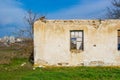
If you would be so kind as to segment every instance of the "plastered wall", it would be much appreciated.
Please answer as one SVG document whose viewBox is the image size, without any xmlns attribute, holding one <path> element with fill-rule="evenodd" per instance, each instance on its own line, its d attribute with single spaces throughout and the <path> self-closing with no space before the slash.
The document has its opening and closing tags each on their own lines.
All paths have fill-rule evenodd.
<svg viewBox="0 0 120 80">
<path fill-rule="evenodd" d="M 48 20 L 44 21 L 38 20 L 34 23 L 34 60 L 35 58 L 34 65 L 37 66 L 53 66 L 51 65 L 60 66 L 58 65 L 63 66 L 119 66 L 120 64 L 120 53 L 118 49 L 117 50 L 118 44 L 118 36 L 117 31 L 120 30 L 120 20 Z M 84 34 L 84 50 L 80 52 L 77 53 L 73 52 L 70 51 L 70 30 L 83 30 Z"/>
</svg>

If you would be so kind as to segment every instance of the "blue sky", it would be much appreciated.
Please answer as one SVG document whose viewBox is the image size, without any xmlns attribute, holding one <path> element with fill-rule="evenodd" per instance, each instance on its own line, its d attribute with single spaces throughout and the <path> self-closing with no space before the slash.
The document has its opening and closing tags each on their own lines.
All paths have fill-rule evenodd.
<svg viewBox="0 0 120 80">
<path fill-rule="evenodd" d="M 0 37 L 6 35 L 10 36 L 12 32 L 16 32 L 18 28 L 24 28 L 26 26 L 25 23 L 24 16 L 26 15 L 26 11 L 30 10 L 30 9 L 34 12 L 39 14 L 40 15 L 44 15 L 48 18 L 46 19 L 96 19 L 101 18 L 105 15 L 106 9 L 107 6 L 108 8 L 111 4 L 111 0 L 0 0 Z"/>
</svg>

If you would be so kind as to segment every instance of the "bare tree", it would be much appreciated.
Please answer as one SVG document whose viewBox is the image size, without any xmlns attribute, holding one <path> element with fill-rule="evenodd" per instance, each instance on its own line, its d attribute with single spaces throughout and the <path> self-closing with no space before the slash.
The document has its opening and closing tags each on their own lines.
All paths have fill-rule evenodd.
<svg viewBox="0 0 120 80">
<path fill-rule="evenodd" d="M 34 29 L 33 31 L 34 22 L 38 19 L 38 15 L 35 13 L 33 13 L 30 9 L 27 13 L 27 15 L 25 17 L 25 21 L 26 21 L 28 25 L 26 31 L 27 32 L 29 37 L 32 38 L 33 38 L 33 33 Z"/>
<path fill-rule="evenodd" d="M 108 7 L 107 12 L 107 18 L 112 19 L 120 19 L 120 0 L 113 0 L 111 1 L 112 5 L 111 7 Z"/>
<path fill-rule="evenodd" d="M 16 32 L 14 32 L 12 33 L 18 37 L 23 38 L 27 38 L 25 37 L 32 39 L 33 39 L 33 35 L 34 31 L 33 33 L 34 29 L 33 31 L 34 22 L 39 18 L 39 15 L 38 14 L 33 12 L 30 10 L 28 10 L 25 15 L 24 18 L 24 22 L 25 26 L 24 27 L 20 27 L 20 26 L 16 28 Z"/>
<path fill-rule="evenodd" d="M 22 38 L 26 37 L 32 40 L 33 38 L 34 29 L 33 31 L 34 27 L 33 29 L 34 26 L 34 22 L 39 19 L 39 20 L 44 21 L 45 17 L 45 16 L 40 15 L 31 11 L 32 10 L 28 10 L 26 13 L 26 16 L 25 14 L 24 19 L 25 27 L 19 28 L 16 29 L 19 31 L 15 32 L 12 33 Z"/>
<path fill-rule="evenodd" d="M 33 39 L 34 29 L 33 31 L 34 27 L 34 22 L 38 19 L 44 22 L 45 22 L 45 16 L 41 16 L 36 13 L 35 13 L 30 10 L 28 11 L 27 12 L 24 18 L 25 26 L 20 28 L 20 25 L 18 29 L 18 27 L 16 27 L 16 32 L 13 32 L 13 34 L 20 38 L 22 38 L 23 41 L 21 43 L 17 43 L 14 45 L 17 45 L 16 50 L 20 50 L 21 55 L 26 56 L 28 58 L 29 56 L 29 61 L 33 63 L 34 62 L 34 58 L 33 54 L 34 56 L 34 51 L 33 47 L 34 43 L 33 44 Z"/>
<path fill-rule="evenodd" d="M 27 15 L 25 17 L 25 23 L 26 21 L 28 25 L 26 30 L 23 31 L 28 33 L 28 37 L 31 39 L 27 40 L 26 44 L 27 42 L 27 45 L 25 49 L 28 49 L 25 51 L 29 51 L 31 55 L 30 56 L 29 58 L 30 62 L 33 62 L 34 59 L 33 54 L 33 50 L 34 52 L 33 47 L 33 43 L 34 45 L 33 40 L 34 27 L 34 23 L 37 19 L 41 19 L 39 20 L 44 21 L 45 16 L 41 16 L 41 17 L 37 14 L 32 12 L 30 9 L 27 13 Z"/>
<path fill-rule="evenodd" d="M 25 31 L 27 35 L 28 33 L 28 37 L 31 38 L 26 41 L 27 45 L 24 49 L 27 49 L 24 51 L 29 51 L 30 55 L 29 57 L 29 61 L 33 63 L 34 62 L 33 51 L 34 51 L 33 48 L 33 37 L 34 29 L 33 31 L 34 27 L 33 29 L 34 25 L 34 22 L 38 19 L 38 15 L 35 13 L 33 13 L 30 9 L 27 13 L 27 15 L 25 17 L 25 21 L 27 24 L 27 29 Z M 29 47 L 28 48 L 28 46 L 29 46 Z"/>
<path fill-rule="evenodd" d="M 15 47 L 20 49 L 18 50 L 20 50 L 22 55 L 27 55 L 25 56 L 29 57 L 30 62 L 32 62 L 32 64 L 34 60 L 33 53 L 33 36 L 34 30 L 33 31 L 34 27 L 33 29 L 34 26 L 34 22 L 39 18 L 39 15 L 38 14 L 33 12 L 31 10 L 27 11 L 27 12 L 24 18 L 24 20 L 25 26 L 21 28 L 19 28 L 21 27 L 17 28 L 16 32 L 13 33 L 18 37 L 23 39 L 21 40 L 25 40 L 21 43 L 20 43 L 18 47 Z"/>
</svg>

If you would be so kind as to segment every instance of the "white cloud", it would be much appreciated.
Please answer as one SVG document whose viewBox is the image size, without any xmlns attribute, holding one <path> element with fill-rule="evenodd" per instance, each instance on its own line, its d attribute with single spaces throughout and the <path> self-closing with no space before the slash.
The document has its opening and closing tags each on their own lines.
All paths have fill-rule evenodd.
<svg viewBox="0 0 120 80">
<path fill-rule="evenodd" d="M 106 13 L 105 12 L 106 6 L 107 8 L 110 4 L 111 3 L 110 0 L 84 0 L 82 5 L 80 2 L 78 5 L 75 5 L 69 8 L 64 9 L 50 14 L 49 13 L 48 18 L 57 19 L 88 19 L 101 18 L 102 15 Z"/>
<path fill-rule="evenodd" d="M 22 25 L 23 23 L 23 18 L 25 14 L 25 10 L 21 7 L 19 6 L 23 6 L 21 5 L 23 4 L 15 0 L 0 0 L 0 25 L 10 25 L 8 24 Z"/>
</svg>

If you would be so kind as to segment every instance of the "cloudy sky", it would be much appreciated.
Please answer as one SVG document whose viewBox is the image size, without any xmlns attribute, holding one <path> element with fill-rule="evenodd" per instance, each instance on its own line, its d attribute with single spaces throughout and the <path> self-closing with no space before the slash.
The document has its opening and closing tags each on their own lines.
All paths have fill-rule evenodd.
<svg viewBox="0 0 120 80">
<path fill-rule="evenodd" d="M 0 0 L 0 37 L 2 37 L 6 35 L 10 36 L 12 32 L 16 31 L 17 28 L 23 28 L 25 26 L 25 22 L 24 17 L 26 15 L 26 11 L 31 10 L 36 13 L 41 14 L 39 15 L 44 15 L 48 18 L 46 19 L 96 19 L 101 18 L 105 15 L 106 9 L 106 7 L 109 7 L 111 2 L 111 0 Z"/>
</svg>

